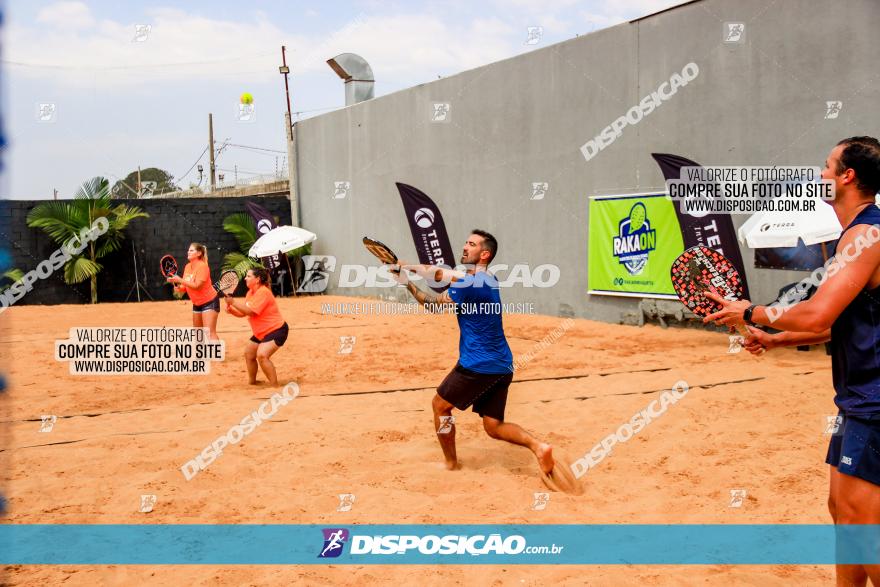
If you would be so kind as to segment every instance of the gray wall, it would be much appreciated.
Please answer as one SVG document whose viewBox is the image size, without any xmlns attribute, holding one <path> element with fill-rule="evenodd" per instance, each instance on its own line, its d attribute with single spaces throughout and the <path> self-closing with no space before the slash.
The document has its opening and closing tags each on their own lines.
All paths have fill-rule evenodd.
<svg viewBox="0 0 880 587">
<path fill-rule="evenodd" d="M 455 252 L 474 226 L 494 232 L 501 244 L 497 263 L 556 263 L 563 273 L 559 285 L 550 289 L 509 288 L 501 292 L 505 302 L 534 302 L 539 312 L 615 321 L 638 304 L 638 300 L 587 294 L 587 211 L 589 195 L 647 191 L 663 187 L 663 178 L 650 152 L 674 153 L 708 165 L 821 165 L 832 146 L 843 137 L 859 134 L 880 135 L 880 114 L 877 110 L 880 14 L 878 0 L 779 0 L 704 0 L 304 121 L 297 125 L 299 182 L 303 226 L 319 234 L 314 253 L 336 255 L 339 263 L 375 263 L 359 242 L 366 233 L 396 248 L 399 256 L 415 260 L 415 252 L 394 182 L 410 183 L 430 195 L 442 209 Z M 588 162 L 578 148 L 692 60 L 701 68 L 698 77 Z M 743 250 L 753 300 L 773 300 L 779 287 L 803 277 L 799 272 L 753 269 L 753 251 Z M 725 21 L 747 23 L 744 44 L 724 44 L 721 39 Z M 451 122 L 443 124 L 429 121 L 432 102 L 451 102 Z M 543 200 L 530 201 L 532 181 L 549 181 L 551 190 Z M 333 199 L 333 181 L 351 181 L 352 192 L 346 199 Z M 842 100 L 844 109 L 837 119 L 825 120 L 825 101 Z M 357 295 L 389 295 L 389 291 L 334 288 L 332 278 L 330 292 Z M 737 227 L 748 217 L 733 216 Z"/>
</svg>

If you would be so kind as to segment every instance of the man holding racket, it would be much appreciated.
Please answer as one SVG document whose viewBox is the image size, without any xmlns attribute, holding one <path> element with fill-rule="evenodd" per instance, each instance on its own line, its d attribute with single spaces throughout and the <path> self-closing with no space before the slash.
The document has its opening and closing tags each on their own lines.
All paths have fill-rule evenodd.
<svg viewBox="0 0 880 587">
<path fill-rule="evenodd" d="M 496 253 L 498 245 L 496 239 L 488 232 L 474 229 L 464 245 L 461 263 L 469 267 L 468 272 L 451 284 L 449 289 L 439 295 L 422 291 L 405 277 L 406 271 L 400 271 L 400 280 L 417 301 L 431 311 L 443 310 L 443 306 L 455 308 L 460 329 L 459 361 L 438 388 L 433 400 L 434 427 L 445 458 L 446 469 L 452 470 L 459 469 L 455 444 L 455 430 L 452 409 L 466 410 L 470 405 L 482 418 L 485 431 L 490 437 L 529 448 L 534 454 L 542 471 L 549 476 L 554 466 L 551 446 L 538 440 L 518 425 L 504 420 L 508 389 L 513 377 L 512 354 L 504 334 L 500 309 L 500 295 L 497 280 L 486 271 Z M 410 265 L 400 262 L 399 268 L 433 276 L 437 268 L 418 265 Z M 480 311 L 487 306 L 490 311 Z"/>
<path fill-rule="evenodd" d="M 245 357 L 249 383 L 253 385 L 257 383 L 258 365 L 262 370 L 270 385 L 274 387 L 278 385 L 276 369 L 270 358 L 286 342 L 289 332 L 288 325 L 282 316 L 269 286 L 269 275 L 267 270 L 259 268 L 248 270 L 244 279 L 248 291 L 243 302 L 237 301 L 229 295 L 225 297 L 228 312 L 237 317 L 247 317 L 253 332 L 245 351 Z"/>
<path fill-rule="evenodd" d="M 188 294 L 193 304 L 193 311 L 192 316 L 193 326 L 198 328 L 205 327 L 209 329 L 209 340 L 219 340 L 216 329 L 220 308 L 219 297 L 211 282 L 210 269 L 208 265 L 207 247 L 199 243 L 191 243 L 187 253 L 188 262 L 185 267 L 183 277 L 175 275 L 168 277 L 167 282 L 175 284 L 176 291 Z"/>
<path fill-rule="evenodd" d="M 771 335 L 750 326 L 746 347 L 752 353 L 781 346 L 792 346 L 830 341 L 835 402 L 842 418 L 838 434 L 832 437 L 826 460 L 831 467 L 829 509 L 836 524 L 880 524 L 880 242 L 880 211 L 874 198 L 880 189 L 880 141 L 871 137 L 852 137 L 842 141 L 831 151 L 821 177 L 836 183 L 835 199 L 832 204 L 844 230 L 836 246 L 839 256 L 829 265 L 825 278 L 812 298 L 794 305 L 773 320 L 766 307 L 753 305 L 748 301 L 728 301 L 712 293 L 705 293 L 724 307 L 703 320 L 734 326 L 741 324 L 764 325 L 785 331 Z M 869 577 L 874 585 L 880 585 L 880 565 L 837 565 L 837 585 L 865 585 Z"/>
</svg>

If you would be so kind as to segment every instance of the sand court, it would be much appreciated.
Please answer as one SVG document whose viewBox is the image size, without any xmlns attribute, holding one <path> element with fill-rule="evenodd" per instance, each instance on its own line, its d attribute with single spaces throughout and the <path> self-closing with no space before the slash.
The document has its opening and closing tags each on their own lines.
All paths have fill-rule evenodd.
<svg viewBox="0 0 880 587">
<path fill-rule="evenodd" d="M 250 333 L 246 322 L 221 315 L 218 327 L 228 355 L 205 376 L 136 375 L 69 375 L 67 363 L 54 361 L 54 340 L 66 338 L 70 327 L 189 326 L 189 302 L 13 307 L 0 323 L 1 349 L 11 388 L 1 402 L 7 431 L 2 455 L 10 504 L 4 523 L 25 524 L 353 524 L 380 523 L 619 524 L 694 523 L 743 524 L 828 524 L 825 418 L 834 414 L 829 360 L 822 351 L 776 350 L 760 358 L 727 354 L 727 335 L 695 329 L 638 328 L 576 319 L 552 345 L 535 350 L 564 318 L 507 314 L 504 326 L 515 358 L 532 354 L 514 375 L 506 416 L 546 440 L 570 459 L 580 458 L 681 379 L 689 384 L 687 393 L 625 442 L 620 442 L 581 478 L 582 495 L 547 492 L 533 456 L 525 449 L 487 438 L 475 413 L 455 411 L 460 471 L 446 472 L 432 427 L 431 397 L 457 358 L 458 332 L 453 315 L 324 315 L 321 304 L 366 301 L 330 296 L 279 298 L 279 308 L 291 327 L 289 343 L 273 356 L 281 382 L 296 381 L 301 392 L 188 481 L 180 468 L 281 389 L 247 385 L 243 354 Z M 569 585 L 691 584 L 720 581 L 745 585 L 829 584 L 834 569 L 823 566 L 499 566 L 342 566 L 24 566 L 6 575 L 11 584 L 180 584 L 362 584 L 372 579 L 407 584 L 417 572 L 424 584 Z M 142 495 L 157 496 L 151 512 L 140 512 Z M 350 353 L 340 355 L 340 337 L 355 337 Z M 56 415 L 51 431 L 41 433 L 42 415 Z M 355 496 L 348 511 L 339 511 L 342 493 Z M 535 510 L 536 493 L 551 493 L 544 508 Z M 739 507 L 731 507 L 731 490 L 744 490 Z"/>
</svg>

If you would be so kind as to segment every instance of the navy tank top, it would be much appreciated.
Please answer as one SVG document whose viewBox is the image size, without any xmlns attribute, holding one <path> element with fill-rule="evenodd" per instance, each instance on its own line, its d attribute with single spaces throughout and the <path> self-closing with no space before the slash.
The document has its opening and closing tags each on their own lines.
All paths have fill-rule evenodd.
<svg viewBox="0 0 880 587">
<path fill-rule="evenodd" d="M 869 290 L 866 286 L 853 300 L 836 319 L 831 328 L 831 345 L 833 383 L 836 392 L 835 403 L 844 414 L 857 417 L 871 417 L 880 418 L 880 287 Z M 857 215 L 844 232 L 857 225 L 880 225 L 880 209 L 875 205 L 869 205 Z M 836 254 L 836 242 L 830 254 Z"/>
</svg>

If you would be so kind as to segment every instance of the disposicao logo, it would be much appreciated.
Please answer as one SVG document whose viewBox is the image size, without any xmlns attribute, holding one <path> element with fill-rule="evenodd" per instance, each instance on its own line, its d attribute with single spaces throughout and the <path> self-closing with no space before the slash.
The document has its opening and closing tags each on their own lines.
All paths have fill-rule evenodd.
<svg viewBox="0 0 880 587">
<path fill-rule="evenodd" d="M 557 554 L 562 551 L 563 546 L 542 546 L 528 547 L 525 538 L 519 534 L 503 537 L 498 533 L 470 535 L 429 535 L 425 536 L 411 535 L 368 535 L 350 534 L 349 530 L 344 528 L 326 528 L 322 530 L 324 536 L 323 547 L 317 558 L 337 558 L 343 553 L 345 544 L 349 542 L 349 555 L 468 555 L 472 556 L 491 555 L 516 555 L 524 553 L 540 553 Z"/>
<path fill-rule="evenodd" d="M 321 558 L 334 558 L 338 557 L 342 554 L 344 545 L 349 537 L 349 531 L 344 528 L 326 528 L 322 530 L 324 537 L 323 547 L 318 557 Z"/>
<path fill-rule="evenodd" d="M 613 237 L 613 255 L 618 258 L 619 262 L 624 265 L 630 274 L 637 275 L 643 271 L 647 263 L 649 252 L 656 249 L 656 230 L 652 229 L 647 215 L 646 208 L 643 203 L 637 202 L 631 209 L 628 217 L 619 222 L 618 236 Z"/>
</svg>

